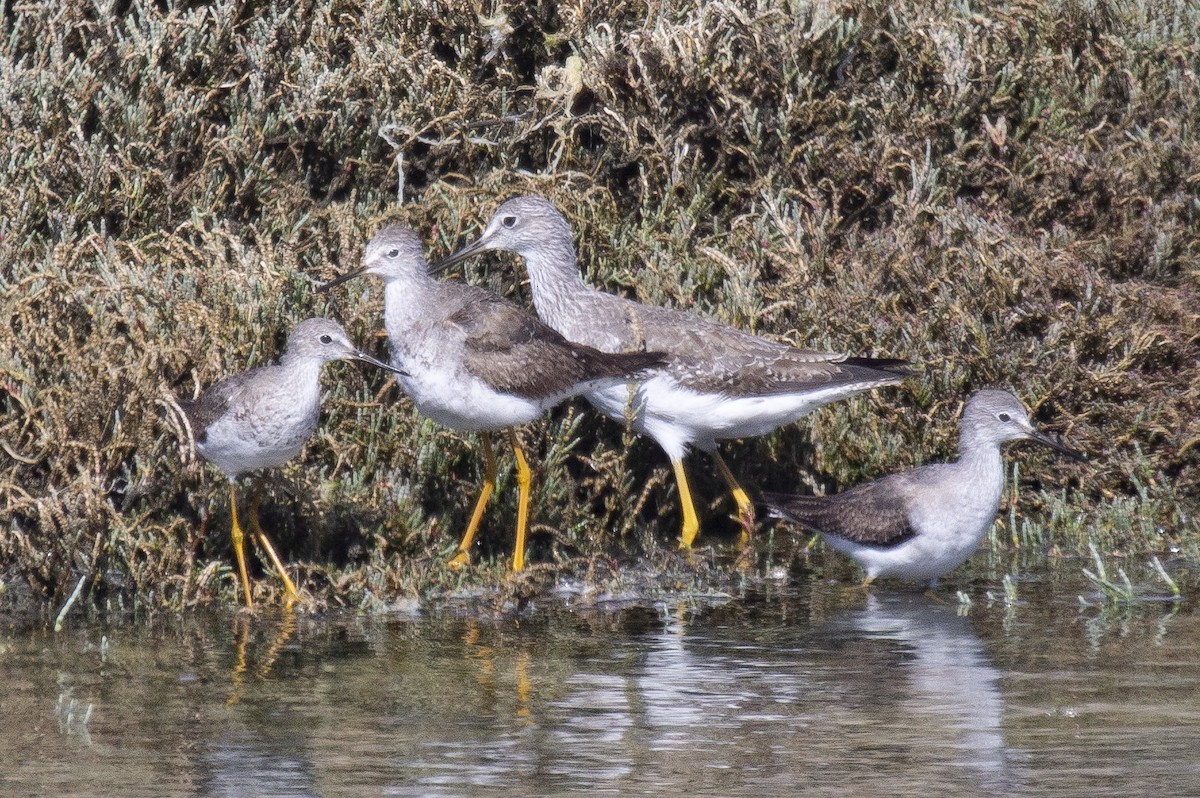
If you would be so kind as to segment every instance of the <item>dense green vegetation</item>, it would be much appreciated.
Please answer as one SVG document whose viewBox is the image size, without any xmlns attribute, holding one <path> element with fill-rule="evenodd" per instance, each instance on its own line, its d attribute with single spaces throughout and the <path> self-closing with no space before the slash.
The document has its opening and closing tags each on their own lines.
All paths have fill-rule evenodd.
<svg viewBox="0 0 1200 798">
<path fill-rule="evenodd" d="M 1108 554 L 1179 551 L 1195 561 L 1200 507 L 1200 6 L 1160 2 L 847 3 L 648 2 L 503 4 L 310 1 L 296 4 L 100 1 L 5 4 L 0 59 L 0 275 L 4 318 L 0 328 L 0 588 L 59 603 L 78 585 L 92 601 L 174 606 L 234 598 L 224 482 L 194 458 L 170 404 L 227 374 L 277 358 L 290 325 L 313 314 L 337 317 L 357 340 L 382 354 L 379 287 L 364 281 L 327 298 L 312 287 L 358 262 L 366 239 L 387 220 L 412 224 L 435 259 L 476 233 L 500 199 L 520 192 L 546 194 L 569 214 L 589 281 L 648 302 L 688 307 L 769 336 L 814 347 L 912 359 L 918 373 L 902 387 L 826 408 L 769 438 L 728 445 L 729 462 L 750 489 L 832 489 L 953 452 L 960 403 L 979 386 L 1015 387 L 1042 424 L 1095 458 L 1082 466 L 1022 447 L 1016 511 L 1003 514 L 993 544 L 1080 554 L 1092 539 Z M 318 600 L 360 602 L 500 580 L 498 567 L 454 574 L 440 565 L 466 522 L 481 475 L 476 441 L 423 420 L 381 374 L 340 363 L 327 370 L 326 418 L 318 435 L 264 501 L 264 526 Z M 665 457 L 578 402 L 522 433 L 535 459 L 534 560 L 614 572 L 608 555 L 666 561 L 679 520 Z M 707 518 L 700 543 L 728 540 L 732 506 L 708 460 L 689 461 Z M 515 513 L 515 486 L 504 475 L 484 530 L 485 553 L 507 554 Z M 469 264 L 467 278 L 528 302 L 521 264 L 503 256 Z M 789 563 L 766 533 L 758 566 Z"/>
</svg>

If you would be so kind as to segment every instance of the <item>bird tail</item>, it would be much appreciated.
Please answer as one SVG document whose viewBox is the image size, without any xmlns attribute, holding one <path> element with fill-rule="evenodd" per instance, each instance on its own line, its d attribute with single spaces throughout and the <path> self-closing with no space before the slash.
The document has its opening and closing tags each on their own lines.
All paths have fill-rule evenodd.
<svg viewBox="0 0 1200 798">
<path fill-rule="evenodd" d="M 591 354 L 596 364 L 600 370 L 599 377 L 628 377 L 635 376 L 644 371 L 665 365 L 666 361 L 666 353 L 656 351 L 652 352 L 636 351 L 609 353 L 593 350 Z"/>
<path fill-rule="evenodd" d="M 858 368 L 882 373 L 882 376 L 890 376 L 898 378 L 911 376 L 910 362 L 903 359 L 889 358 L 849 357 L 839 362 L 840 366 Z"/>
<path fill-rule="evenodd" d="M 768 508 L 770 517 L 783 519 L 802 524 L 811 524 L 820 508 L 822 503 L 822 497 L 769 492 L 763 492 L 761 498 L 762 504 Z"/>
</svg>

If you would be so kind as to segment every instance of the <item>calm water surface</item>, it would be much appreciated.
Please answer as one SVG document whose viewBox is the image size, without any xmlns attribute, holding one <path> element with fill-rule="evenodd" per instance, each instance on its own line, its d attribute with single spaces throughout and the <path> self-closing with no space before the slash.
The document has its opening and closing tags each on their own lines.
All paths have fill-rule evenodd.
<svg viewBox="0 0 1200 798">
<path fill-rule="evenodd" d="M 1130 608 L 1081 607 L 1077 595 L 1090 592 L 1073 565 L 1067 575 L 1044 574 L 1020 583 L 1018 604 L 1005 604 L 999 582 L 966 581 L 975 603 L 964 609 L 944 587 L 945 604 L 918 593 L 876 590 L 871 596 L 824 583 L 760 586 L 729 600 L 678 600 L 580 607 L 577 597 L 548 600 L 518 615 L 446 607 L 410 616 L 189 616 L 134 625 L 4 633 L 0 640 L 0 795 L 264 796 L 651 795 L 1066 796 L 1200 794 L 1200 618 L 1191 604 L 1148 603 Z"/>
</svg>

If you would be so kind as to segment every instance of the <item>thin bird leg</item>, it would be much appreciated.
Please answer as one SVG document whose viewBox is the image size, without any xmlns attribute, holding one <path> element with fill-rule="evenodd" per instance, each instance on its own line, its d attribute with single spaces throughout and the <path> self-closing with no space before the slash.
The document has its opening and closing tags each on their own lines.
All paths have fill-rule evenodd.
<svg viewBox="0 0 1200 798">
<path fill-rule="evenodd" d="M 296 620 L 295 610 L 289 605 L 281 620 L 278 634 L 266 651 L 256 672 L 256 676 L 261 679 L 267 679 L 284 645 L 295 630 Z"/>
<path fill-rule="evenodd" d="M 517 716 L 523 719 L 531 718 L 530 698 L 533 691 L 530 675 L 531 656 L 528 651 L 522 651 L 517 654 L 515 666 L 516 695 L 517 707 Z"/>
<path fill-rule="evenodd" d="M 753 504 L 744 490 L 739 484 L 719 452 L 714 449 L 712 456 L 718 467 L 719 472 L 726 482 L 738 508 L 738 519 L 742 526 L 742 532 L 740 538 L 741 545 L 748 545 L 755 530 L 755 514 Z"/>
<path fill-rule="evenodd" d="M 237 704 L 244 695 L 245 687 L 245 674 L 247 670 L 247 648 L 249 640 L 248 620 L 241 616 L 235 616 L 236 656 L 235 663 L 230 675 L 233 688 L 232 692 L 226 701 L 226 706 L 231 707 Z"/>
<path fill-rule="evenodd" d="M 523 570 L 525 558 L 524 554 L 527 524 L 530 489 L 532 477 L 518 437 L 514 429 L 509 429 L 509 437 L 514 450 L 517 468 L 517 478 L 519 490 L 518 517 L 512 568 L 514 573 Z"/>
<path fill-rule="evenodd" d="M 672 465 L 677 481 L 683 518 L 679 549 L 689 549 L 699 530 L 699 522 L 695 511 L 682 460 L 671 459 Z"/>
<path fill-rule="evenodd" d="M 455 554 L 447 564 L 453 568 L 459 568 L 469 563 L 470 556 L 469 551 L 481 520 L 487 503 L 494 489 L 496 476 L 496 465 L 492 445 L 488 433 L 481 434 L 485 464 L 485 470 L 484 483 L 466 531 Z"/>
<path fill-rule="evenodd" d="M 261 495 L 261 484 L 256 480 L 252 497 L 250 521 L 251 530 L 257 543 L 266 553 L 283 582 L 285 591 L 285 606 L 290 609 L 300 597 L 293 582 L 288 575 L 281 560 L 277 555 L 268 537 L 262 529 L 258 519 L 258 512 Z"/>
<path fill-rule="evenodd" d="M 236 484 L 230 481 L 230 501 L 232 521 L 231 538 L 239 573 L 245 596 L 245 603 L 248 608 L 253 608 L 253 600 L 246 566 L 244 548 L 244 534 L 239 523 L 237 511 L 237 495 Z"/>
</svg>

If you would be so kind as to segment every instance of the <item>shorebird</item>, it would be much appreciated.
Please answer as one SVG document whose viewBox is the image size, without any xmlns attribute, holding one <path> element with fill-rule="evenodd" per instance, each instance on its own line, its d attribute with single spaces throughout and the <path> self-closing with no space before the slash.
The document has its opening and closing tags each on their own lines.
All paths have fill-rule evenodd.
<svg viewBox="0 0 1200 798">
<path fill-rule="evenodd" d="M 601 386 L 584 394 L 590 402 L 611 419 L 624 420 L 630 407 L 634 431 L 651 436 L 668 456 L 677 481 L 682 513 L 680 548 L 689 548 L 698 533 L 699 524 L 682 461 L 689 445 L 711 454 L 736 503 L 745 543 L 754 529 L 754 506 L 718 452 L 719 440 L 763 435 L 827 403 L 878 387 L 896 384 L 907 374 L 903 360 L 862 358 L 800 349 L 767 340 L 694 313 L 644 304 L 592 288 L 580 277 L 570 226 L 555 206 L 540 196 L 522 196 L 502 203 L 478 239 L 451 254 L 437 268 L 442 269 L 486 250 L 510 250 L 524 259 L 530 280 L 533 302 L 540 319 L 569 339 L 609 352 L 641 348 L 665 351 L 668 360 L 639 383 L 631 403 L 628 385 Z"/>
<path fill-rule="evenodd" d="M 495 482 L 496 466 L 488 432 L 506 430 L 515 453 L 519 491 L 517 530 L 511 570 L 523 570 L 531 473 L 514 428 L 530 422 L 564 399 L 605 386 L 620 385 L 643 370 L 662 363 L 662 352 L 607 353 L 570 341 L 512 303 L 487 290 L 456 281 L 440 281 L 431 276 L 417 234 L 397 224 L 380 231 L 369 241 L 360 267 L 320 287 L 323 291 L 360 275 L 374 275 L 384 280 L 384 323 L 389 339 L 392 364 L 408 373 L 397 381 L 421 413 L 451 429 L 482 433 L 485 474 L 484 483 L 467 528 L 451 564 L 464 565 Z"/>
<path fill-rule="evenodd" d="M 999 507 L 1005 479 L 1000 443 L 1015 440 L 1032 440 L 1078 460 L 1085 456 L 1034 429 L 1020 400 L 1005 390 L 982 390 L 969 399 L 960 422 L 959 460 L 949 463 L 933 464 L 886 476 L 830 496 L 800 496 L 765 492 L 762 498 L 774 517 L 784 518 L 819 532 L 830 546 L 858 562 L 866 571 L 864 586 L 881 576 L 932 582 L 970 557 L 991 527 Z"/>
<path fill-rule="evenodd" d="M 241 474 L 280 465 L 297 456 L 316 428 L 319 416 L 321 369 L 326 362 L 354 358 L 390 371 L 397 370 L 354 347 L 339 324 L 323 318 L 312 318 L 299 323 L 289 335 L 287 349 L 277 365 L 261 367 L 227 377 L 204 391 L 196 400 L 178 400 L 192 431 L 197 453 L 224 473 L 229 481 L 233 547 L 247 607 L 254 606 L 244 553 L 244 534 L 238 519 L 236 481 Z M 296 602 L 298 593 L 258 520 L 259 488 L 256 484 L 250 509 L 249 525 L 252 538 L 263 548 L 283 582 L 288 605 Z"/>
</svg>

